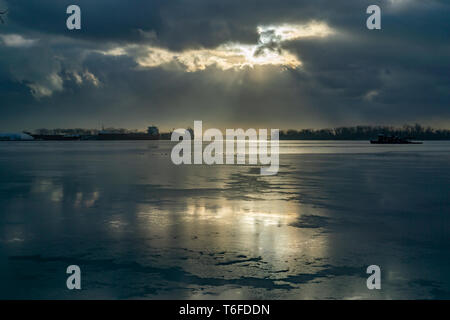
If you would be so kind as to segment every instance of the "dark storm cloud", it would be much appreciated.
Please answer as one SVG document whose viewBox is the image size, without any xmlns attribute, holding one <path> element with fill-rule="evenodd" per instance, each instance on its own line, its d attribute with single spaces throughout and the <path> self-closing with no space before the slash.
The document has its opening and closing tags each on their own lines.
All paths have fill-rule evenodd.
<svg viewBox="0 0 450 320">
<path fill-rule="evenodd" d="M 46 33 L 75 36 L 106 41 L 147 41 L 138 30 L 155 31 L 161 44 L 169 48 L 178 50 L 191 46 L 200 46 L 213 47 L 228 41 L 253 42 L 257 40 L 256 25 L 305 21 L 313 19 L 324 20 L 337 27 L 349 29 L 353 32 L 365 32 L 361 25 L 365 26 L 365 10 L 369 4 L 379 4 L 389 9 L 383 15 L 384 23 L 391 24 L 391 19 L 398 26 L 392 31 L 392 35 L 409 36 L 412 29 L 426 35 L 430 26 L 434 31 L 432 38 L 440 34 L 447 37 L 448 33 L 444 27 L 449 26 L 447 11 L 438 9 L 448 8 L 448 4 L 443 1 L 432 0 L 428 1 L 390 0 L 385 1 L 355 0 L 341 2 L 325 0 L 286 0 L 282 1 L 264 0 L 243 1 L 239 0 L 215 1 L 207 0 L 152 0 L 148 1 L 136 0 L 93 0 L 15 0 L 7 2 L 12 20 L 22 27 Z M 69 4 L 77 4 L 82 8 L 83 18 L 83 29 L 74 35 L 65 28 L 65 10 Z M 389 4 L 400 3 L 394 6 Z M 399 23 L 395 22 L 399 18 Z"/>
<path fill-rule="evenodd" d="M 334 1 L 270 0 L 239 1 L 185 0 L 137 1 L 99 0 L 95 1 L 35 0 L 0 1 L 10 9 L 6 25 L 0 25 L 0 93 L 2 100 L 0 108 L 0 130 L 44 127 L 98 127 L 101 122 L 114 126 L 145 127 L 150 121 L 165 128 L 192 125 L 193 120 L 200 119 L 213 126 L 268 126 L 288 128 L 347 125 L 371 123 L 398 124 L 414 121 L 448 126 L 450 119 L 450 70 L 449 23 L 450 5 L 445 1 L 417 1 L 411 0 L 377 1 Z M 146 44 L 176 53 L 191 49 L 214 48 L 228 42 L 254 44 L 258 43 L 257 27 L 261 25 L 304 24 L 313 20 L 322 21 L 337 33 L 326 38 L 305 38 L 279 43 L 266 44 L 266 48 L 295 54 L 303 64 L 296 69 L 274 66 L 224 70 L 212 65 L 203 70 L 189 72 L 175 61 L 149 68 L 140 68 L 135 57 L 144 54 Z M 382 31 L 368 31 L 365 26 L 365 10 L 370 3 L 382 6 Z M 65 26 L 66 9 L 69 4 L 78 4 L 82 10 L 82 31 L 68 31 Z M 134 55 L 106 56 L 98 52 L 127 46 L 138 45 L 132 49 Z"/>
</svg>

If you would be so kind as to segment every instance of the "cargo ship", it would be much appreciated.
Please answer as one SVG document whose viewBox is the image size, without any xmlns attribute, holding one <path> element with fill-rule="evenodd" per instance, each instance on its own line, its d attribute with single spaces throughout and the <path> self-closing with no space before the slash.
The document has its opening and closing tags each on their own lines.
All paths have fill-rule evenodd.
<svg viewBox="0 0 450 320">
<path fill-rule="evenodd" d="M 79 135 L 72 135 L 52 134 L 36 134 L 26 133 L 34 138 L 34 140 L 43 141 L 72 141 L 81 140 L 81 136 Z"/>
<path fill-rule="evenodd" d="M 123 132 L 124 130 L 120 131 L 110 130 L 103 130 L 95 134 L 33 134 L 28 132 L 24 132 L 24 134 L 28 135 L 37 141 L 67 141 L 90 140 L 99 140 L 103 141 L 112 140 L 160 140 L 160 135 L 159 130 L 156 126 L 151 126 L 147 128 L 147 132 Z"/>
<path fill-rule="evenodd" d="M 99 132 L 97 136 L 96 135 L 96 140 L 103 140 L 101 141 L 110 140 L 159 140 L 160 136 L 158 128 L 154 126 L 148 127 L 148 128 L 146 133 L 142 132 L 132 133 L 125 133 L 106 131 L 104 130 Z"/>
<path fill-rule="evenodd" d="M 414 142 L 409 138 L 402 138 L 395 136 L 387 136 L 383 134 L 379 134 L 377 140 L 370 140 L 370 143 L 373 144 L 422 144 L 422 142 Z"/>
</svg>

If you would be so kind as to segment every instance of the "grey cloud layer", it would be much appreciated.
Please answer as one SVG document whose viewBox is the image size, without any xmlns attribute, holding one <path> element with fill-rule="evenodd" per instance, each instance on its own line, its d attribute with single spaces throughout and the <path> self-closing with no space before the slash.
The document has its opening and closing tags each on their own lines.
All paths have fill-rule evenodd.
<svg viewBox="0 0 450 320">
<path fill-rule="evenodd" d="M 64 126 L 97 127 L 101 121 L 116 126 L 143 127 L 150 122 L 169 128 L 190 125 L 194 119 L 203 119 L 207 125 L 221 127 L 230 123 L 245 126 L 289 128 L 331 126 L 367 123 L 400 124 L 413 121 L 448 126 L 450 119 L 450 62 L 449 29 L 450 4 L 445 1 L 392 0 L 386 1 L 276 1 L 198 0 L 132 1 L 100 0 L 95 1 L 16 0 L 3 2 L 10 10 L 6 25 L 0 25 L 0 94 L 2 101 L 0 108 L 0 130 Z M 307 38 L 284 42 L 274 49 L 293 54 L 302 62 L 302 67 L 264 66 L 225 71 L 211 64 L 204 70 L 188 72 L 177 61 L 145 69 L 139 66 L 134 55 L 108 56 L 98 52 L 133 45 L 140 50 L 148 46 L 179 53 L 190 50 L 213 49 L 230 42 L 252 45 L 258 42 L 257 26 L 280 24 L 304 24 L 313 20 L 321 21 L 337 32 L 334 36 L 323 38 Z M 65 8 L 74 2 L 82 8 L 82 32 L 69 32 L 65 27 Z M 365 27 L 365 8 L 372 3 L 379 3 L 383 11 L 381 31 L 368 31 Z"/>
</svg>

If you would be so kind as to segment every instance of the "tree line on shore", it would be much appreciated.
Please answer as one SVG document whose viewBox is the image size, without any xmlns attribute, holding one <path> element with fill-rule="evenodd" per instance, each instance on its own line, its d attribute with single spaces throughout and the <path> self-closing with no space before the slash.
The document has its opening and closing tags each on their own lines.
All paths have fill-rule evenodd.
<svg viewBox="0 0 450 320">
<path fill-rule="evenodd" d="M 450 140 L 450 129 L 436 129 L 429 127 L 425 127 L 419 124 L 411 125 L 407 124 L 401 127 L 385 126 L 364 126 L 342 127 L 323 129 L 301 129 L 297 130 L 293 129 L 285 130 L 280 130 L 280 140 L 368 140 L 376 138 L 380 134 L 420 140 Z M 34 131 L 39 134 L 67 134 L 90 135 L 96 135 L 101 130 L 93 129 L 84 129 L 79 128 L 75 129 L 38 129 Z M 107 131 L 119 133 L 130 133 L 137 132 L 137 130 L 106 128 Z M 160 138 L 166 140 L 170 140 L 171 132 L 161 134 Z"/>
<path fill-rule="evenodd" d="M 450 140 L 450 129 L 434 129 L 430 127 L 424 127 L 419 124 L 411 125 L 407 124 L 399 128 L 391 126 L 364 126 L 342 127 L 327 129 L 310 129 L 292 130 L 294 129 L 280 131 L 280 139 L 283 140 L 367 140 L 375 138 L 380 134 L 420 140 Z"/>
</svg>

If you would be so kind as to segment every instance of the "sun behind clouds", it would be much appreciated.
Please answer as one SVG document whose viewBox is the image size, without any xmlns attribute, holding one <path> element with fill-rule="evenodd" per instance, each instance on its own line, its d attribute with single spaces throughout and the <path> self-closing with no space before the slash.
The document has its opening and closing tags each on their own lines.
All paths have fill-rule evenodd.
<svg viewBox="0 0 450 320">
<path fill-rule="evenodd" d="M 183 66 L 187 72 L 193 72 L 206 69 L 207 67 L 215 66 L 223 70 L 234 69 L 241 69 L 247 67 L 252 68 L 256 66 L 273 65 L 291 68 L 297 68 L 303 64 L 296 55 L 282 48 L 282 43 L 288 41 L 292 41 L 304 38 L 319 38 L 326 37 L 335 33 L 328 25 L 322 22 L 313 21 L 306 24 L 290 24 L 259 26 L 257 28 L 259 39 L 257 44 L 246 44 L 235 42 L 226 43 L 212 49 L 206 48 L 176 52 L 153 46 L 131 45 L 123 47 L 117 47 L 107 51 L 101 51 L 102 54 L 109 55 L 128 55 L 133 56 L 141 68 L 152 68 L 171 63 L 177 63 Z"/>
</svg>

